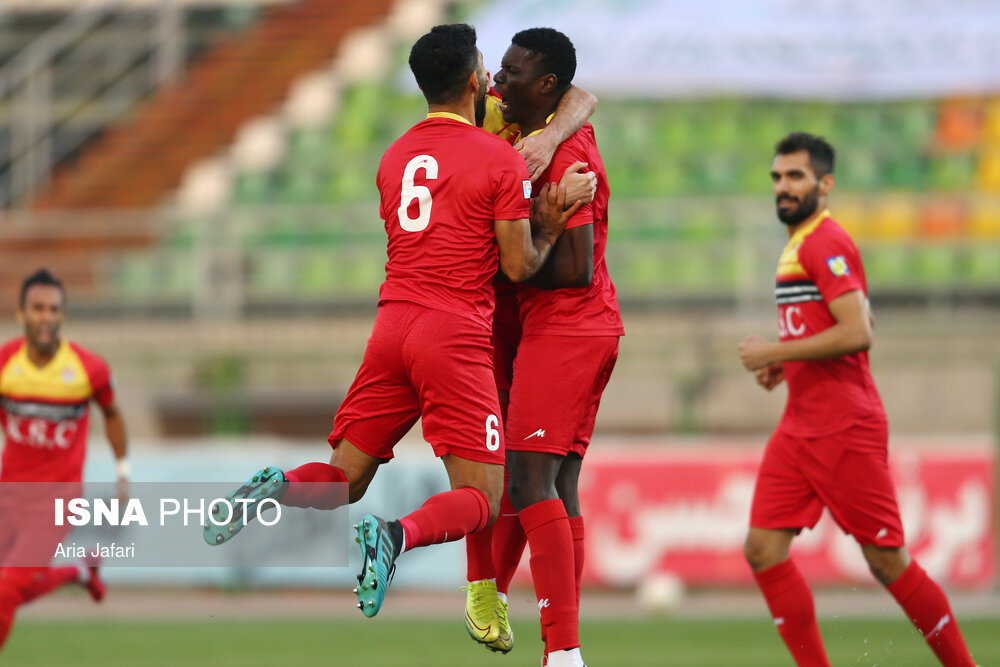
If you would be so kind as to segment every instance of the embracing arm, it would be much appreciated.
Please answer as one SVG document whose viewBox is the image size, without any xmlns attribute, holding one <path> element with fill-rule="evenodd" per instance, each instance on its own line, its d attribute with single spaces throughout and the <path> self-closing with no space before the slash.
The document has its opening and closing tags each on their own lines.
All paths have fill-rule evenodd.
<svg viewBox="0 0 1000 667">
<path fill-rule="evenodd" d="M 833 299 L 827 306 L 837 323 L 822 332 L 804 338 L 775 343 L 756 335 L 745 338 L 739 345 L 740 358 L 747 370 L 756 371 L 770 365 L 787 361 L 801 361 L 834 358 L 868 350 L 872 343 L 872 320 L 866 298 L 860 290 L 852 290 Z"/>
<path fill-rule="evenodd" d="M 596 109 L 597 99 L 592 93 L 572 85 L 561 98 L 551 122 L 539 133 L 522 139 L 513 146 L 525 159 L 531 181 L 537 179 L 548 166 L 557 147 L 585 124 Z"/>
<path fill-rule="evenodd" d="M 514 283 L 522 282 L 533 276 L 541 269 L 564 228 L 567 221 L 580 207 L 579 201 L 564 211 L 566 186 L 551 186 L 545 183 L 540 193 L 532 202 L 531 219 L 507 220 L 495 220 L 494 227 L 499 251 L 500 267 L 504 274 Z"/>
<path fill-rule="evenodd" d="M 590 285 L 593 277 L 593 257 L 594 253 L 593 224 L 586 224 L 563 231 L 552 251 L 548 260 L 539 272 L 525 284 L 542 289 L 557 289 L 571 287 L 586 287 Z"/>
</svg>

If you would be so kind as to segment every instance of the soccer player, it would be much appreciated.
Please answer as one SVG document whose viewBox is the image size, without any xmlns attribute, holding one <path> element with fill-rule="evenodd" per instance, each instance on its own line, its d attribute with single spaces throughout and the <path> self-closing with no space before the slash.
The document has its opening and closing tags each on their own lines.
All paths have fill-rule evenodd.
<svg viewBox="0 0 1000 667">
<path fill-rule="evenodd" d="M 624 333 L 615 292 L 603 257 L 607 236 L 608 183 L 592 128 L 588 123 L 559 146 L 548 169 L 537 180 L 541 184 L 573 162 L 585 162 L 598 176 L 596 197 L 573 215 L 541 273 L 517 288 L 522 336 L 514 362 L 507 431 L 508 492 L 516 517 L 502 517 L 494 529 L 494 557 L 499 595 L 504 596 L 526 540 L 531 548 L 530 565 L 540 612 L 547 665 L 583 665 L 578 634 L 579 580 L 583 563 L 583 527 L 576 482 L 592 433 L 599 402 L 617 358 L 618 339 Z M 528 136 L 544 128 L 573 79 L 576 67 L 575 49 L 567 37 L 554 29 L 536 28 L 516 33 L 494 80 L 505 121 L 517 123 Z M 503 519 L 519 522 L 521 530 L 504 529 Z"/>
<path fill-rule="evenodd" d="M 16 314 L 25 334 L 0 346 L 0 419 L 6 436 L 0 469 L 0 484 L 34 482 L 80 484 L 87 445 L 90 400 L 94 400 L 104 414 L 106 435 L 116 457 L 119 486 L 127 482 L 127 440 L 123 418 L 115 401 L 108 364 L 102 358 L 76 343 L 60 337 L 66 297 L 61 282 L 43 268 L 24 279 Z M 3 495 L 4 515 L 0 520 L 0 551 L 9 563 L 23 562 L 26 555 L 40 551 L 51 556 L 65 532 L 52 533 L 41 527 L 52 522 L 51 499 L 37 498 L 45 493 L 23 493 L 26 485 L 8 484 Z M 89 567 L 0 567 L 0 647 L 8 636 L 18 607 L 63 585 L 75 582 L 84 586 L 96 603 L 105 596 L 105 587 L 93 562 Z M 11 499 L 24 496 L 43 501 L 44 507 L 9 506 Z"/>
<path fill-rule="evenodd" d="M 544 187 L 534 201 L 524 161 L 505 141 L 473 126 L 477 106 L 484 104 L 488 81 L 472 26 L 462 24 L 438 26 L 415 42 L 408 61 L 431 112 L 393 144 L 382 158 L 377 178 L 388 241 L 386 279 L 381 288 L 377 318 L 358 374 L 338 412 L 328 441 L 334 450 L 329 464 L 311 463 L 286 472 L 266 467 L 230 497 L 275 498 L 287 506 L 332 507 L 332 500 L 320 492 L 331 483 L 348 483 L 350 503 L 361 498 L 380 465 L 392 458 L 394 446 L 421 417 L 424 437 L 444 463 L 453 489 L 428 499 L 421 508 L 395 522 L 365 515 L 357 528 L 364 559 L 357 592 L 360 608 L 369 617 L 379 612 L 398 555 L 413 548 L 459 539 L 489 523 L 496 516 L 503 484 L 504 447 L 491 360 L 490 331 L 494 307 L 493 281 L 498 265 L 513 282 L 522 282 L 540 270 L 567 220 L 579 209 L 579 202 L 564 210 L 566 186 Z M 237 532 L 242 517 L 234 517 L 228 526 L 205 528 L 208 543 L 221 543 Z"/>
<path fill-rule="evenodd" d="M 523 547 L 524 535 L 506 490 L 502 494 L 500 514 L 497 521 L 466 537 L 467 575 L 465 621 L 469 635 L 492 651 L 506 653 L 513 649 L 513 636 L 507 615 L 506 594 L 499 598 L 496 584 L 496 571 L 493 560 L 493 538 L 495 525 L 502 531 L 513 531 L 513 535 L 500 538 L 500 544 L 520 544 L 518 558 Z M 482 127 L 512 144 L 524 158 L 532 179 L 537 179 L 547 168 L 557 147 L 583 126 L 596 108 L 597 98 L 572 84 L 560 99 L 553 117 L 544 129 L 522 138 L 520 126 L 504 120 L 501 109 L 502 99 L 492 88 L 488 93 Z M 514 358 L 521 335 L 516 286 L 499 273 L 495 282 L 496 301 L 491 339 L 494 373 L 500 404 L 502 424 L 506 425 Z M 582 194 L 583 204 L 591 203 L 596 192 L 597 180 L 595 172 L 588 172 L 590 191 Z M 567 172 L 574 172 L 588 165 L 577 163 L 568 167 Z M 567 201 L 577 201 L 577 194 L 568 190 Z"/>
<path fill-rule="evenodd" d="M 783 381 L 788 383 L 788 399 L 782 419 L 769 441 L 757 477 L 745 553 L 780 634 L 798 665 L 812 667 L 829 665 L 817 624 L 811 592 L 789 555 L 791 541 L 803 528 L 815 526 L 826 506 L 840 527 L 857 540 L 875 578 L 890 592 L 946 667 L 974 666 L 944 592 L 907 553 L 896 497 L 887 466 L 888 427 L 885 413 L 869 369 L 868 350 L 873 339 L 864 268 L 853 240 L 825 209 L 834 183 L 834 150 L 823 138 L 796 132 L 778 142 L 771 172 L 778 217 L 787 227 L 788 240 L 779 260 L 776 279 L 779 342 L 775 343 L 753 334 L 739 344 L 739 355 L 746 369 L 755 373 L 757 383 L 769 391 Z"/>
</svg>

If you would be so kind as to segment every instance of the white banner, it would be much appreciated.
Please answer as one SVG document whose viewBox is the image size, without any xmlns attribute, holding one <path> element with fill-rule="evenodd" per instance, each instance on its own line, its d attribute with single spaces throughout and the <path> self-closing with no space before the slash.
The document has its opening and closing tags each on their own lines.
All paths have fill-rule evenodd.
<svg viewBox="0 0 1000 667">
<path fill-rule="evenodd" d="M 476 26 L 488 71 L 495 72 L 512 36 L 521 29 L 537 26 L 553 27 L 568 35 L 577 49 L 578 66 L 576 83 L 596 93 L 662 98 L 733 94 L 797 98 L 848 99 L 937 97 L 960 94 L 1000 93 L 1000 3 L 995 0 L 624 0 L 507 0 L 488 4 L 468 20 Z"/>
</svg>

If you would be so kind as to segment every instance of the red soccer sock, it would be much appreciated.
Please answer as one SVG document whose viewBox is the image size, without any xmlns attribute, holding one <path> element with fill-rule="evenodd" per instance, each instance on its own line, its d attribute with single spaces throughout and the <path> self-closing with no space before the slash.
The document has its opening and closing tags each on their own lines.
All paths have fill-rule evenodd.
<svg viewBox="0 0 1000 667">
<path fill-rule="evenodd" d="M 496 573 L 493 562 L 492 550 L 494 523 L 466 536 L 467 574 L 467 581 L 471 582 L 496 578 Z"/>
<path fill-rule="evenodd" d="M 557 498 L 539 502 L 524 509 L 518 514 L 531 550 L 530 565 L 539 608 L 546 653 L 579 647 L 578 630 L 578 610 L 576 605 L 574 568 L 569 566 L 573 561 L 573 541 L 568 518 L 562 501 Z"/>
<path fill-rule="evenodd" d="M 830 663 L 825 652 L 816 619 L 813 597 L 807 584 L 792 560 L 788 560 L 754 574 L 757 583 L 764 596 L 779 633 L 799 667 L 829 667 Z"/>
<path fill-rule="evenodd" d="M 399 520 L 405 535 L 405 551 L 418 547 L 458 540 L 486 525 L 490 517 L 489 501 L 484 492 L 476 488 L 464 487 L 435 495 L 428 499 L 420 508 Z"/>
<path fill-rule="evenodd" d="M 582 516 L 569 517 L 569 521 L 573 542 L 575 568 L 574 569 L 577 607 L 579 607 L 581 592 L 581 583 L 584 564 L 585 552 L 585 539 L 584 522 Z"/>
<path fill-rule="evenodd" d="M 517 512 L 505 491 L 502 497 L 499 514 L 493 525 L 493 535 L 492 556 L 495 569 L 497 588 L 500 593 L 507 595 L 511 581 L 520 562 L 527 539 Z"/>
<path fill-rule="evenodd" d="M 34 572 L 20 583 L 21 594 L 24 604 L 52 591 L 57 588 L 66 584 L 79 582 L 79 569 L 74 566 L 31 568 Z"/>
<path fill-rule="evenodd" d="M 946 667 L 975 667 L 947 598 L 942 590 L 915 561 L 911 561 L 906 570 L 887 588 L 906 613 L 940 661 Z"/>
<path fill-rule="evenodd" d="M 285 506 L 321 509 L 333 509 L 347 504 L 348 496 L 347 478 L 343 471 L 336 467 L 323 462 L 311 462 L 284 473 L 288 487 L 280 501 Z"/>
</svg>

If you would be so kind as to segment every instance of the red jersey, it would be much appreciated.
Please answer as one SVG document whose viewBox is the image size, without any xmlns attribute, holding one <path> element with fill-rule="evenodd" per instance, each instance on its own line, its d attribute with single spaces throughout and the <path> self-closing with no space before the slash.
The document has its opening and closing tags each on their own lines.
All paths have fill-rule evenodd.
<svg viewBox="0 0 1000 667">
<path fill-rule="evenodd" d="M 101 357 L 72 342 L 63 340 L 53 358 L 41 369 L 29 361 L 25 339 L 19 338 L 0 346 L 0 420 L 6 436 L 0 471 L 0 481 L 79 482 L 82 476 L 89 422 L 89 401 L 93 399 L 103 406 L 110 406 L 114 399 L 109 367 Z"/>
<path fill-rule="evenodd" d="M 825 212 L 797 230 L 789 240 L 779 260 L 776 278 L 776 296 L 778 307 L 778 328 L 781 341 L 814 336 L 837 323 L 826 304 L 849 291 L 859 290 L 867 297 L 867 284 L 859 251 L 846 231 Z M 885 412 L 870 372 L 867 351 L 829 359 L 783 362 L 783 368 L 789 394 L 779 429 L 791 434 L 806 437 L 819 437 L 842 430 L 861 421 L 886 420 Z"/>
<path fill-rule="evenodd" d="M 593 201 L 580 207 L 566 225 L 566 229 L 592 224 L 594 240 L 593 277 L 588 287 L 547 290 L 518 285 L 520 313 L 524 336 L 539 334 L 581 336 L 623 335 L 624 331 L 615 289 L 608 273 L 605 258 L 608 230 L 609 185 L 601 157 L 597 148 L 593 127 L 587 123 L 558 147 L 549 166 L 536 182 L 536 188 L 549 181 L 557 182 L 567 168 L 576 161 L 585 161 L 598 177 L 597 191 Z"/>
<path fill-rule="evenodd" d="M 494 308 L 493 280 L 499 266 L 494 221 L 529 218 L 531 188 L 524 161 L 508 143 L 452 114 L 430 114 L 427 119 L 412 127 L 385 152 L 378 169 L 377 183 L 381 196 L 380 211 L 388 237 L 386 279 L 380 290 L 380 301 L 407 301 L 473 319 L 487 329 L 491 328 Z"/>
</svg>

